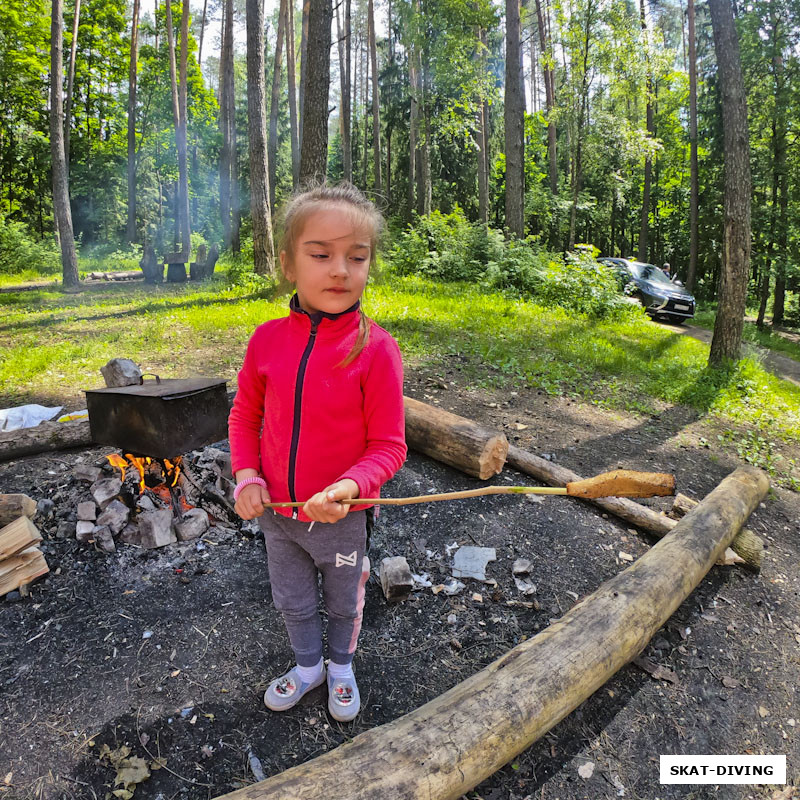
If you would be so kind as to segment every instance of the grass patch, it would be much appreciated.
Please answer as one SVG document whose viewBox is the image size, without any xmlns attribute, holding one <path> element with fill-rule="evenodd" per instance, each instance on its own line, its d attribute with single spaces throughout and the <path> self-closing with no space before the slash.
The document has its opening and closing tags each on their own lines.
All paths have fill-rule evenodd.
<svg viewBox="0 0 800 800">
<path fill-rule="evenodd" d="M 420 277 L 387 274 L 369 285 L 364 299 L 367 312 L 398 339 L 408 365 L 457 368 L 469 384 L 508 389 L 529 387 L 555 395 L 568 395 L 614 409 L 653 414 L 668 404 L 684 404 L 752 432 L 750 436 L 723 435 L 722 444 L 736 448 L 741 457 L 791 481 L 792 463 L 779 463 L 780 444 L 800 438 L 800 388 L 766 373 L 756 361 L 745 359 L 729 370 L 709 370 L 707 344 L 648 323 L 644 315 L 628 315 L 621 319 L 595 319 L 463 284 L 443 284 Z M 99 367 L 112 357 L 131 357 L 146 371 L 169 377 L 216 374 L 234 383 L 250 334 L 259 323 L 286 314 L 287 296 L 273 297 L 271 290 L 232 285 L 219 278 L 205 284 L 113 285 L 71 296 L 45 289 L 4 295 L 0 319 L 0 403 L 6 406 L 32 401 L 83 407 L 82 390 L 100 385 Z"/>
</svg>

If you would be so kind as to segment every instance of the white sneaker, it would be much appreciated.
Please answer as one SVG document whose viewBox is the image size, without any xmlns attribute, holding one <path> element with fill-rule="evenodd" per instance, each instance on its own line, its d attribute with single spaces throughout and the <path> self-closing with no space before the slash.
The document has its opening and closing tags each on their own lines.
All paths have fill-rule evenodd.
<svg viewBox="0 0 800 800">
<path fill-rule="evenodd" d="M 353 720 L 358 714 L 360 710 L 360 693 L 354 677 L 335 679 L 328 673 L 328 710 L 334 719 L 341 722 L 348 722 Z"/>
<path fill-rule="evenodd" d="M 267 708 L 274 711 L 285 711 L 295 706 L 306 693 L 319 686 L 325 681 L 326 671 L 323 665 L 319 678 L 312 683 L 304 683 L 300 677 L 295 667 L 285 674 L 271 683 L 264 694 L 264 702 Z"/>
</svg>

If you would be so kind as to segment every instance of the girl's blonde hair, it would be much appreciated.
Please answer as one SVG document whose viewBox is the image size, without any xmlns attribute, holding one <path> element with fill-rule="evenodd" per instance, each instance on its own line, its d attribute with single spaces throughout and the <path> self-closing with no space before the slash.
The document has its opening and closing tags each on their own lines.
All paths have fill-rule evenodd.
<svg viewBox="0 0 800 800">
<path fill-rule="evenodd" d="M 345 206 L 352 212 L 355 225 L 369 232 L 370 252 L 370 270 L 376 263 L 378 242 L 384 226 L 383 217 L 375 205 L 357 188 L 347 181 L 332 185 L 324 183 L 311 186 L 295 195 L 285 208 L 283 215 L 280 248 L 286 255 L 286 262 L 290 264 L 294 263 L 296 242 L 310 216 L 321 209 L 333 206 Z M 345 366 L 351 363 L 361 352 L 369 341 L 370 323 L 362 308 L 359 308 L 359 332 L 354 346 L 339 366 Z"/>
</svg>

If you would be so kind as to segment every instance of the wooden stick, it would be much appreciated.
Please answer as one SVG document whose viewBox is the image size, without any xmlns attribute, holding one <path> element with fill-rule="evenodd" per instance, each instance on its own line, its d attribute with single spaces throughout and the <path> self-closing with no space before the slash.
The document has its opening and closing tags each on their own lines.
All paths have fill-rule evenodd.
<svg viewBox="0 0 800 800">
<path fill-rule="evenodd" d="M 587 499 L 595 505 L 625 521 L 660 538 L 666 535 L 677 525 L 676 521 L 652 509 L 626 498 L 618 497 Z M 544 483 L 557 486 L 563 486 L 570 482 L 583 480 L 578 474 L 560 465 L 544 459 L 512 445 L 509 449 L 507 464 L 511 467 Z M 736 534 L 731 547 L 735 553 L 744 559 L 743 567 L 756 572 L 760 571 L 764 546 L 760 538 L 749 529 L 744 528 Z"/>
<path fill-rule="evenodd" d="M 648 473 L 625 470 L 618 470 L 569 483 L 564 487 L 490 486 L 477 489 L 402 498 L 348 498 L 338 501 L 345 505 L 406 505 L 429 502 L 462 499 L 490 495 L 528 494 L 543 495 L 566 495 L 584 498 L 591 498 L 612 496 L 641 497 L 664 496 L 674 494 L 675 481 L 674 476 L 663 473 Z M 305 501 L 287 502 L 266 503 L 265 508 L 290 507 L 303 507 Z"/>
<path fill-rule="evenodd" d="M 676 525 L 674 531 L 628 567 L 600 587 L 539 634 L 513 648 L 490 665 L 423 706 L 387 724 L 368 730 L 332 751 L 260 782 L 225 795 L 226 800 L 326 800 L 334 794 L 337 800 L 371 800 L 382 797 L 397 800 L 456 800 L 523 751 L 582 703 L 631 660 L 636 657 L 703 578 L 768 491 L 769 484 L 764 472 L 745 466 L 724 479 L 694 512 Z"/>
</svg>

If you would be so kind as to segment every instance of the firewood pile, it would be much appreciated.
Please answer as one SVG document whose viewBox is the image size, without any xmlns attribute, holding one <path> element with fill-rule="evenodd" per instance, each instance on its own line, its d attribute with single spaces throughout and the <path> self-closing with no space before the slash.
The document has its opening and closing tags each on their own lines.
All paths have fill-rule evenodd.
<svg viewBox="0 0 800 800">
<path fill-rule="evenodd" d="M 0 494 L 0 596 L 24 587 L 36 578 L 45 574 L 50 570 L 38 545 L 42 538 L 41 534 L 31 520 L 36 512 L 36 503 L 28 496 L 21 494 Z"/>
</svg>

